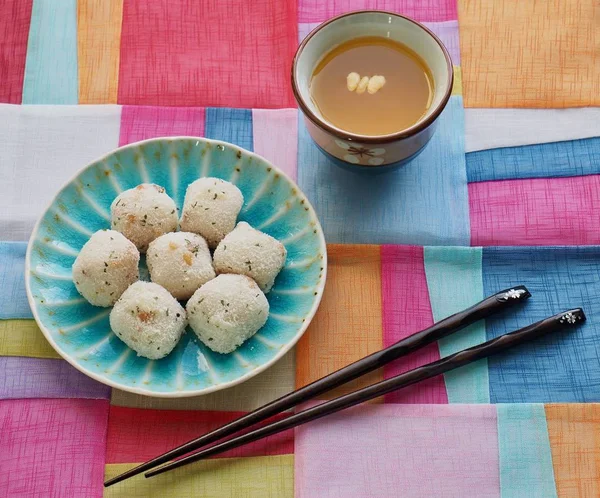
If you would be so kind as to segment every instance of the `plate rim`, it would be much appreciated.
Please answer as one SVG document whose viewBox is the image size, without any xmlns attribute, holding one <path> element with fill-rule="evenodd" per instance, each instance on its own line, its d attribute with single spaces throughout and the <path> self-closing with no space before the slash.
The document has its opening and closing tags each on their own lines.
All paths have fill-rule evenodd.
<svg viewBox="0 0 600 498">
<path fill-rule="evenodd" d="M 25 259 L 25 285 L 28 302 L 35 320 L 45 338 L 60 356 L 79 371 L 91 378 L 105 385 L 135 394 L 158 398 L 185 398 L 203 395 L 219 391 L 242 383 L 260 374 L 273 365 L 292 349 L 304 334 L 311 323 L 320 305 L 326 283 L 328 262 L 327 247 L 322 227 L 314 208 L 304 193 L 293 179 L 286 173 L 262 156 L 230 142 L 202 137 L 180 135 L 182 136 L 173 136 L 157 137 L 134 142 L 116 148 L 96 159 L 89 162 L 75 173 L 55 194 L 42 212 L 35 224 L 28 241 Z M 264 161 L 273 171 L 286 179 L 302 197 L 316 223 L 317 234 L 323 250 L 322 270 L 322 277 L 316 287 L 317 294 L 312 306 L 305 319 L 295 336 L 280 348 L 278 352 L 268 361 L 236 379 L 201 389 L 185 391 L 153 391 L 138 387 L 124 385 L 87 369 L 78 363 L 55 342 L 50 332 L 40 319 L 30 285 L 31 271 L 31 254 L 34 243 L 37 239 L 39 227 L 45 215 L 56 201 L 60 194 L 74 182 L 78 176 L 95 164 L 106 159 L 119 151 L 149 143 L 181 140 L 198 140 L 215 146 L 219 145 L 236 148 L 244 155 Z"/>
</svg>

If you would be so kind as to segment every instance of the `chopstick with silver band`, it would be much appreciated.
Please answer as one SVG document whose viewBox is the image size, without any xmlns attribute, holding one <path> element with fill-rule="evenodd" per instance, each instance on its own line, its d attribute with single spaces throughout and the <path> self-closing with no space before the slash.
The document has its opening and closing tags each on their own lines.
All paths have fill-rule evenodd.
<svg viewBox="0 0 600 498">
<path fill-rule="evenodd" d="M 326 416 L 386 394 L 501 352 L 513 347 L 547 334 L 571 328 L 584 322 L 585 316 L 581 308 L 576 308 L 555 315 L 513 332 L 505 334 L 481 344 L 461 351 L 439 360 L 422 366 L 388 379 L 289 416 L 284 419 L 215 445 L 146 473 L 145 477 L 151 477 L 244 445 Z"/>
</svg>

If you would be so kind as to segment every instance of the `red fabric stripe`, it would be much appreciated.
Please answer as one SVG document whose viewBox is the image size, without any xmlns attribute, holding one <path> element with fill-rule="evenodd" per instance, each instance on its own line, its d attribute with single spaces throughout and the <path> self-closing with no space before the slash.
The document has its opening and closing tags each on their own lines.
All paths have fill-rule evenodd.
<svg viewBox="0 0 600 498">
<path fill-rule="evenodd" d="M 121 44 L 118 103 L 139 105 L 214 106 L 251 108 L 272 108 L 295 107 L 289 74 L 298 34 L 296 1 L 290 0 L 260 0 L 248 1 L 226 0 L 186 0 L 175 2 L 164 0 L 131 0 L 124 3 Z"/>
<path fill-rule="evenodd" d="M 416 332 L 431 326 L 434 322 L 430 302 L 424 264 L 423 248 L 414 246 L 399 246 L 385 245 L 381 247 L 384 346 L 386 347 Z M 432 379 L 387 395 L 384 399 L 386 403 L 449 403 L 443 377 L 439 376 Z M 440 358 L 438 343 L 434 343 L 392 363 L 384 367 L 384 375 L 386 379 Z"/>
<path fill-rule="evenodd" d="M 144 461 L 154 457 L 243 415 L 239 412 L 155 410 L 111 406 L 109 417 L 106 463 L 135 463 Z M 293 431 L 290 430 L 222 454 L 217 457 L 261 456 L 289 454 L 294 453 Z"/>
<path fill-rule="evenodd" d="M 33 0 L 3 0 L 0 4 L 0 102 L 18 104 L 22 103 L 22 97 L 24 74 L 31 15 Z"/>
</svg>

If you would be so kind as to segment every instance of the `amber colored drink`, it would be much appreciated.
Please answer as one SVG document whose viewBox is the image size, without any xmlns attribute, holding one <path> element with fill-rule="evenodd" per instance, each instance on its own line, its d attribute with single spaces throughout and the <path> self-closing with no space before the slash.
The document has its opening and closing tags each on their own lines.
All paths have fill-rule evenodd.
<svg viewBox="0 0 600 498">
<path fill-rule="evenodd" d="M 340 129 L 356 134 L 373 136 L 392 134 L 408 128 L 417 123 L 424 115 L 430 107 L 434 89 L 431 73 L 424 61 L 413 51 L 402 44 L 383 37 L 360 37 L 341 44 L 325 55 L 315 68 L 310 84 L 311 98 L 325 119 Z M 347 83 L 354 78 L 349 76 L 353 72 L 362 79 L 366 77 L 384 76 L 385 84 L 373 92 L 374 86 L 367 91 L 360 88 L 350 90 L 354 85 Z"/>
</svg>

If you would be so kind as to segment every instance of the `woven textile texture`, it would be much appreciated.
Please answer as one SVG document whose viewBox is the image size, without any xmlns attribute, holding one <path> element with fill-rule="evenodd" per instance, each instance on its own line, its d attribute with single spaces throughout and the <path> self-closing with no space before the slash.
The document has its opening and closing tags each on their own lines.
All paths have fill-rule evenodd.
<svg viewBox="0 0 600 498">
<path fill-rule="evenodd" d="M 122 498 L 173 497 L 307 498 L 392 497 L 597 498 L 600 494 L 600 227 L 600 5 L 597 0 L 202 0 L 5 0 L 0 3 L 0 375 L 0 497 Z M 328 244 L 328 271 L 324 296 L 314 320 L 296 347 L 265 372 L 232 388 L 193 398 L 151 398 L 114 389 L 90 379 L 66 362 L 46 341 L 33 318 L 24 288 L 25 256 L 32 229 L 59 189 L 87 164 L 123 145 L 159 136 L 196 136 L 227 141 L 263 156 L 297 182 L 317 212 Z M 295 49 L 308 33 L 333 16 L 363 9 L 388 10 L 423 22 L 447 47 L 454 69 L 454 87 L 433 139 L 418 158 L 393 173 L 363 177 L 338 168 L 315 147 L 293 96 L 289 74 Z M 150 480 L 139 477 L 105 489 L 101 483 L 161 452 L 230 421 L 354 361 L 390 345 L 491 294 L 521 283 L 533 293 L 525 304 L 476 324 L 320 397 L 298 410 L 409 370 L 572 307 L 583 306 L 588 322 L 569 333 L 553 335 L 331 416 Z"/>
</svg>

